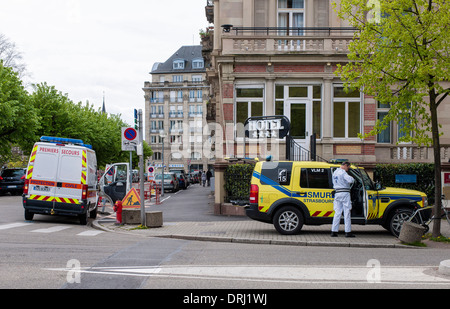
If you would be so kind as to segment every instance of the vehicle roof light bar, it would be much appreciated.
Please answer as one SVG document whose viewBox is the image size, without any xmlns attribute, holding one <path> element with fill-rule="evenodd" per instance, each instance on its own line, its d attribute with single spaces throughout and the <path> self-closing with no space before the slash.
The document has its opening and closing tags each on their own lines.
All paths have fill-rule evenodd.
<svg viewBox="0 0 450 309">
<path fill-rule="evenodd" d="M 83 141 L 79 139 L 63 138 L 46 136 L 42 136 L 40 139 L 41 142 L 46 142 L 60 144 L 70 144 L 82 146 L 91 149 L 93 149 L 91 145 L 84 144 L 84 142 Z"/>
</svg>

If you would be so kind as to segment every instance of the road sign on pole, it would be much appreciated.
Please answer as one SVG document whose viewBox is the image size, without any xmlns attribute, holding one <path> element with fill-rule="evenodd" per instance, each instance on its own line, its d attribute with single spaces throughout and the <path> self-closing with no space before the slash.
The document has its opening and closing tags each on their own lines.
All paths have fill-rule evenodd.
<svg viewBox="0 0 450 309">
<path fill-rule="evenodd" d="M 138 132 L 133 128 L 123 127 L 122 130 L 122 151 L 136 151 L 136 147 L 139 143 L 139 139 Z"/>
</svg>

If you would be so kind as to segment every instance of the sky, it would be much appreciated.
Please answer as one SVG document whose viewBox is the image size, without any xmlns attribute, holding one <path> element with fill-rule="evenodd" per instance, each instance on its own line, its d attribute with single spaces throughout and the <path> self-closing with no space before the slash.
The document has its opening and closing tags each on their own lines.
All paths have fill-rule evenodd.
<svg viewBox="0 0 450 309">
<path fill-rule="evenodd" d="M 97 109 L 102 107 L 104 93 L 107 113 L 122 114 L 121 118 L 131 126 L 134 122 L 134 108 L 145 110 L 145 102 L 143 88 L 145 81 L 151 80 L 150 70 L 155 62 L 164 62 L 183 45 L 200 45 L 199 30 L 209 26 L 205 16 L 206 0 L 174 0 L 168 1 L 146 0 L 125 0 L 0 0 L 0 33 L 16 44 L 17 50 L 21 52 L 29 75 L 23 79 L 27 84 L 45 82 L 63 93 L 67 93 L 70 99 L 76 103 L 88 101 Z"/>
</svg>

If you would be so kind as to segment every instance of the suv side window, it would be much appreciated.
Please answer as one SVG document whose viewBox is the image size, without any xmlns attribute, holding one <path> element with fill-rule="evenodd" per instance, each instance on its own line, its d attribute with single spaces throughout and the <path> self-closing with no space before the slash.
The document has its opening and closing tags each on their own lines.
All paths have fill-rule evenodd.
<svg viewBox="0 0 450 309">
<path fill-rule="evenodd" d="M 328 168 L 302 168 L 301 170 L 300 183 L 300 187 L 305 188 L 330 189 L 333 189 L 331 174 L 331 170 Z"/>
<path fill-rule="evenodd" d="M 292 162 L 264 162 L 262 166 L 261 173 L 262 177 L 261 178 L 261 185 L 274 185 L 275 182 L 277 186 L 278 185 L 288 185 L 290 184 L 292 169 Z M 271 180 L 264 181 L 264 177 Z"/>
</svg>

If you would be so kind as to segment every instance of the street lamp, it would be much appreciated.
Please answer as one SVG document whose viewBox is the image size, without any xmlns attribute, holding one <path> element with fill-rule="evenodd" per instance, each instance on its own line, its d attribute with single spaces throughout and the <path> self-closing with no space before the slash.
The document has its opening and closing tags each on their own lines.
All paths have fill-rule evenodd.
<svg viewBox="0 0 450 309">
<path fill-rule="evenodd" d="M 164 140 L 167 135 L 165 131 L 161 129 L 159 133 L 162 140 L 162 172 L 161 189 L 161 197 L 164 197 L 164 165 L 165 167 L 164 158 L 164 147 L 165 145 Z"/>
</svg>

